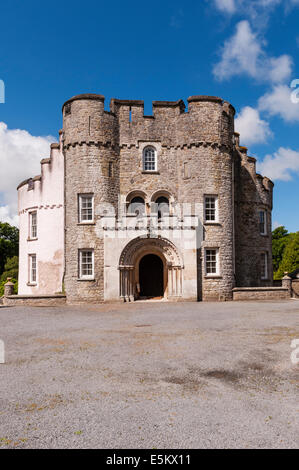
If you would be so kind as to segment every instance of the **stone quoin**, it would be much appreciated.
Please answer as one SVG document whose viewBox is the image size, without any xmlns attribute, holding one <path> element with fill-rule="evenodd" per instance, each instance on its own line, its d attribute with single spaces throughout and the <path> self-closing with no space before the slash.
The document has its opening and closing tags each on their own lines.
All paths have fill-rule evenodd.
<svg viewBox="0 0 299 470">
<path fill-rule="evenodd" d="M 59 143 L 51 145 L 50 157 L 41 160 L 41 174 L 26 180 L 18 186 L 20 229 L 19 295 L 54 295 L 65 293 L 68 302 L 89 302 L 130 301 L 149 298 L 165 300 L 231 300 L 234 287 L 272 287 L 271 215 L 273 182 L 256 173 L 256 159 L 248 156 L 246 147 L 240 146 L 238 134 L 234 132 L 234 107 L 217 96 L 193 96 L 188 99 L 188 111 L 183 101 L 153 101 L 153 115 L 144 115 L 144 101 L 111 99 L 109 112 L 104 109 L 104 95 L 82 94 L 69 99 L 62 107 L 63 127 L 59 135 Z"/>
</svg>

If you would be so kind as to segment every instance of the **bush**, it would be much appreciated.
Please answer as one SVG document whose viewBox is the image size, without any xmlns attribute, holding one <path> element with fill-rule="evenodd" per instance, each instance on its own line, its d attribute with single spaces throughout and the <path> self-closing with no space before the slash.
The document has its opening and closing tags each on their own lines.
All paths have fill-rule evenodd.
<svg viewBox="0 0 299 470">
<path fill-rule="evenodd" d="M 4 271 L 0 277 L 0 282 L 8 280 L 7 279 L 7 277 L 12 277 L 10 278 L 18 279 L 18 260 L 19 262 L 18 256 L 13 256 L 12 258 L 8 258 L 6 262 L 4 267 Z"/>
</svg>

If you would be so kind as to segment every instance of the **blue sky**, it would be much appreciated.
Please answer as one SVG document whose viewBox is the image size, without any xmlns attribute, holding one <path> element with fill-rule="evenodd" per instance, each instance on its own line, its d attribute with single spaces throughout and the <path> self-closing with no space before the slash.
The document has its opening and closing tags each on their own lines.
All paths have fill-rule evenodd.
<svg viewBox="0 0 299 470">
<path fill-rule="evenodd" d="M 0 105 L 0 219 L 16 222 L 16 186 L 19 181 L 39 172 L 39 160 L 49 154 L 48 143 L 57 138 L 61 123 L 61 104 L 75 94 L 89 92 L 105 94 L 107 110 L 111 97 L 137 99 L 145 99 L 145 114 L 151 114 L 151 100 L 175 100 L 198 94 L 218 95 L 231 102 L 237 110 L 236 130 L 241 130 L 241 143 L 249 147 L 249 154 L 258 157 L 260 171 L 273 179 L 275 183 L 273 221 L 277 224 L 285 225 L 289 231 L 299 230 L 298 188 L 299 182 L 299 103 L 292 103 L 290 83 L 299 77 L 298 63 L 299 41 L 298 23 L 299 17 L 299 0 L 265 0 L 155 1 L 148 2 L 132 1 L 55 1 L 48 2 L 11 0 L 1 5 L 1 23 L 0 77 L 6 85 L 5 103 Z"/>
</svg>

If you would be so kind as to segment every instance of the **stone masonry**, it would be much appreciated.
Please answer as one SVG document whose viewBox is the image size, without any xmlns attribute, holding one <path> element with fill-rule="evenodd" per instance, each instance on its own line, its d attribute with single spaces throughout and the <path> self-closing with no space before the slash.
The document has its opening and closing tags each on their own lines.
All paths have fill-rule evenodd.
<svg viewBox="0 0 299 470">
<path fill-rule="evenodd" d="M 111 99 L 109 112 L 104 109 L 104 95 L 84 94 L 69 99 L 63 106 L 63 128 L 61 132 L 61 151 L 64 164 L 64 276 L 55 292 L 65 291 L 68 302 L 95 302 L 138 299 L 140 261 L 146 255 L 154 254 L 161 258 L 163 265 L 163 298 L 179 300 L 232 300 L 234 287 L 266 287 L 272 285 L 271 224 L 272 196 L 273 183 L 267 178 L 255 173 L 255 159 L 247 155 L 247 148 L 239 146 L 239 135 L 234 132 L 234 108 L 221 98 L 208 96 L 193 96 L 189 98 L 187 112 L 183 101 L 153 101 L 153 116 L 144 115 L 144 101 Z M 152 236 L 149 227 L 152 205 L 159 195 L 169 200 L 169 217 L 157 225 L 156 235 Z M 93 194 L 94 218 L 91 223 L 80 223 L 78 216 L 78 198 L 79 194 Z M 80 279 L 78 251 L 91 248 L 94 254 L 94 275 L 92 279 Z M 206 223 L 204 215 L 205 197 L 210 195 L 217 197 L 217 220 Z M 157 168 L 153 171 L 144 171 L 143 160 L 144 149 L 149 146 L 156 151 Z M 145 208 L 144 218 L 129 214 L 127 208 L 134 196 L 143 197 Z M 206 250 L 217 250 L 218 273 L 207 275 L 205 260 Z M 178 235 L 186 218 L 181 212 L 184 205 L 188 206 L 190 225 L 188 229 L 188 242 Z M 100 229 L 112 213 L 114 217 L 114 237 L 109 237 L 109 228 Z M 260 234 L 259 213 L 265 210 L 267 229 L 264 234 Z M 124 235 L 123 220 L 134 221 L 135 225 L 130 231 L 130 238 Z M 261 276 L 261 253 L 267 253 L 267 276 Z"/>
</svg>

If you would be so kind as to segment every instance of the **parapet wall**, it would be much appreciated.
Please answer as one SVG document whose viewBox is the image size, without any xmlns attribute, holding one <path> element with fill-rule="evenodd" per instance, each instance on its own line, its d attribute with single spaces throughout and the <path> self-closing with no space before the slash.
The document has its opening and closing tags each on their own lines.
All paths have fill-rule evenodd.
<svg viewBox="0 0 299 470">
<path fill-rule="evenodd" d="M 87 142 L 93 142 L 104 145 L 137 145 L 140 140 L 159 140 L 164 146 L 175 146 L 179 147 L 199 142 L 209 142 L 232 147 L 233 143 L 234 121 L 234 108 L 228 103 L 217 97 L 201 96 L 193 96 L 188 99 L 188 111 L 185 113 L 185 103 L 181 100 L 172 102 L 168 101 L 153 101 L 153 116 L 144 116 L 144 102 L 140 100 L 125 100 L 111 99 L 109 112 L 104 110 L 104 96 L 87 94 L 73 97 L 63 105 L 63 126 L 65 134 L 64 146 L 72 145 Z"/>
<path fill-rule="evenodd" d="M 19 263 L 19 274 L 18 293 L 24 295 L 54 294 L 62 291 L 62 283 L 64 267 L 64 159 L 62 151 L 62 138 L 60 142 L 51 144 L 50 157 L 41 159 L 41 174 L 23 181 L 18 187 L 18 201 L 20 236 Z M 35 283 L 30 281 L 30 262 L 29 255 L 36 254 L 37 270 L 37 278 Z M 32 239 L 30 231 L 30 215 L 33 211 L 37 213 L 37 236 Z"/>
</svg>

